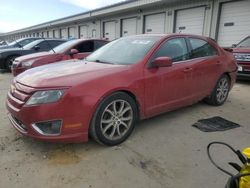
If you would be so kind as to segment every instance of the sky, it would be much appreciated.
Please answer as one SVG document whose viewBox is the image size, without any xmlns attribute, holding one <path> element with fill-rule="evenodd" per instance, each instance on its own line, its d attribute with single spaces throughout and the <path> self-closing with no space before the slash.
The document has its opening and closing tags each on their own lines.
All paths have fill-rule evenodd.
<svg viewBox="0 0 250 188">
<path fill-rule="evenodd" d="M 123 1 L 125 0 L 0 0 L 0 33 L 2 33 L 11 31 L 27 27 L 56 19 L 61 18 L 80 13 L 105 6 Z"/>
</svg>

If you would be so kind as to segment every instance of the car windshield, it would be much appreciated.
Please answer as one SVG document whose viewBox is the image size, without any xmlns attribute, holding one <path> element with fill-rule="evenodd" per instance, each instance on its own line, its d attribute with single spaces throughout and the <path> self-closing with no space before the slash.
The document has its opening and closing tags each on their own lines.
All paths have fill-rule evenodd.
<svg viewBox="0 0 250 188">
<path fill-rule="evenodd" d="M 54 48 L 54 51 L 57 53 L 63 53 L 69 48 L 72 46 L 74 46 L 77 42 L 78 44 L 78 40 L 71 40 L 69 41 L 68 41 L 62 44 L 57 46 L 57 47 Z M 52 49 L 51 52 L 53 52 Z"/>
<path fill-rule="evenodd" d="M 154 36 L 134 36 L 132 37 L 126 37 L 113 41 L 102 47 L 90 55 L 86 58 L 86 61 L 105 63 L 112 64 L 121 64 L 125 65 L 134 64 L 138 63 L 148 52 L 153 46 L 158 40 L 159 42 L 160 37 Z"/>
<path fill-rule="evenodd" d="M 250 47 L 250 37 L 249 37 L 245 39 L 236 46 L 238 47 Z"/>
<path fill-rule="evenodd" d="M 16 40 L 8 44 L 10 46 L 15 45 L 15 44 L 20 42 L 24 39 L 20 39 Z"/>
<path fill-rule="evenodd" d="M 23 45 L 23 49 L 25 49 L 29 50 L 33 48 L 33 47 L 37 45 L 42 41 L 40 40 L 36 40 L 32 42 L 24 46 Z"/>
</svg>

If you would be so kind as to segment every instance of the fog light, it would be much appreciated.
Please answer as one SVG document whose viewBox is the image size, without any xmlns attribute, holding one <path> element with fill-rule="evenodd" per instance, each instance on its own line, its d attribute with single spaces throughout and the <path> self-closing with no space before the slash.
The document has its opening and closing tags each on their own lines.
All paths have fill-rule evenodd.
<svg viewBox="0 0 250 188">
<path fill-rule="evenodd" d="M 32 126 L 39 134 L 47 136 L 55 136 L 60 134 L 61 130 L 62 121 L 60 120 L 52 120 L 54 121 L 41 122 L 33 124 L 32 125 Z"/>
</svg>

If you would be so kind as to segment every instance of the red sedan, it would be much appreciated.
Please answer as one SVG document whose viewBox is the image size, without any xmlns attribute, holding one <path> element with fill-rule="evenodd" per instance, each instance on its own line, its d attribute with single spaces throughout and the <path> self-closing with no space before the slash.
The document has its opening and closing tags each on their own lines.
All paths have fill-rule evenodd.
<svg viewBox="0 0 250 188">
<path fill-rule="evenodd" d="M 48 52 L 34 53 L 36 54 L 27 55 L 16 58 L 12 66 L 12 72 L 14 76 L 16 76 L 21 73 L 28 69 L 47 64 L 53 63 L 64 60 L 75 59 L 82 59 L 84 58 L 91 53 L 104 45 L 108 43 L 108 41 L 99 39 L 79 39 L 75 40 L 71 40 L 58 46 L 52 50 Z"/>
<path fill-rule="evenodd" d="M 96 142 L 108 145 L 116 145 L 126 140 L 133 130 L 137 120 L 144 119 L 204 100 L 209 104 L 217 106 L 222 105 L 226 100 L 230 90 L 235 82 L 237 69 L 236 61 L 231 53 L 223 50 L 211 39 L 204 37 L 180 34 L 172 34 L 168 35 L 143 35 L 126 37 L 113 41 L 94 52 L 84 60 L 73 63 L 64 63 L 48 65 L 31 69 L 16 77 L 13 82 L 6 102 L 10 120 L 16 129 L 24 135 L 47 141 L 66 142 L 76 142 L 87 141 L 89 133 Z"/>
</svg>

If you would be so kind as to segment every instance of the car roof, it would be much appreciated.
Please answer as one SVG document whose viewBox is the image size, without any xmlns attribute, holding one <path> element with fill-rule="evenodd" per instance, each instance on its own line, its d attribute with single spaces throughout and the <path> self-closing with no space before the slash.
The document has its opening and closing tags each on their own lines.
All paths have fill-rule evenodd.
<svg viewBox="0 0 250 188">
<path fill-rule="evenodd" d="M 191 37 L 202 38 L 206 40 L 209 39 L 208 37 L 199 35 L 190 34 L 174 33 L 168 33 L 164 34 L 145 34 L 133 35 L 135 36 L 139 36 L 137 37 L 143 36 L 141 37 L 146 36 L 154 36 L 162 38 L 166 38 L 174 36 L 183 37 Z"/>
<path fill-rule="evenodd" d="M 72 39 L 79 42 L 86 41 L 107 41 L 108 43 L 109 40 L 97 38 L 83 38 L 79 39 Z"/>
<path fill-rule="evenodd" d="M 64 39 L 60 39 L 48 38 L 42 38 L 44 39 L 40 38 L 42 39 L 35 40 L 40 42 L 45 41 L 68 41 Z"/>
</svg>

